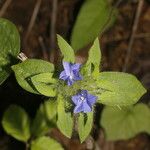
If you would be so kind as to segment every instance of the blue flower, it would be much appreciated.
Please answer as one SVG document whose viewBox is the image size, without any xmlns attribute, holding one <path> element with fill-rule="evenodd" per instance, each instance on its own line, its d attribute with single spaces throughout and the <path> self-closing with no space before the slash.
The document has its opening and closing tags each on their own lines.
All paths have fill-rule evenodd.
<svg viewBox="0 0 150 150">
<path fill-rule="evenodd" d="M 61 79 L 65 81 L 67 81 L 68 86 L 72 85 L 75 81 L 80 80 L 82 80 L 82 78 L 79 72 L 81 64 L 77 63 L 76 64 L 72 64 L 67 62 L 63 62 L 64 71 L 62 71 L 59 77 Z"/>
<path fill-rule="evenodd" d="M 82 90 L 81 92 L 76 95 L 72 96 L 72 100 L 73 102 L 76 106 L 74 110 L 74 113 L 84 112 L 85 113 L 90 112 L 92 111 L 92 107 L 96 101 L 97 99 L 97 97 L 93 95 L 89 94 L 87 90 Z"/>
</svg>

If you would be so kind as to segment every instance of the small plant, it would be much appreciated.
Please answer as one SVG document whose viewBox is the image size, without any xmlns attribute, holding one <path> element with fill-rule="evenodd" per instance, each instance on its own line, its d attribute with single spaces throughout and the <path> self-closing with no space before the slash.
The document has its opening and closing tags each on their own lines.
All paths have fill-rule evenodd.
<svg viewBox="0 0 150 150">
<path fill-rule="evenodd" d="M 69 138 L 73 137 L 74 134 L 78 134 L 81 143 L 87 139 L 92 129 L 95 106 L 98 103 L 110 106 L 127 107 L 136 103 L 146 91 L 145 89 L 135 76 L 121 72 L 100 72 L 101 53 L 98 37 L 94 42 L 89 51 L 88 59 L 85 64 L 80 64 L 75 61 L 75 53 L 71 46 L 59 35 L 57 35 L 58 45 L 61 51 L 63 58 L 62 63 L 63 69 L 58 72 L 56 72 L 54 64 L 38 59 L 26 59 L 19 63 L 16 59 L 19 53 L 20 47 L 20 40 L 18 32 L 13 24 L 4 19 L 0 19 L 0 83 L 3 83 L 12 71 L 15 73 L 15 76 L 18 83 L 23 89 L 32 93 L 49 97 L 48 101 L 41 105 L 37 112 L 35 119 L 31 120 L 25 111 L 18 106 L 11 105 L 4 114 L 2 121 L 2 125 L 6 132 L 15 138 L 26 143 L 27 147 L 31 147 L 31 150 L 43 150 L 45 146 L 52 150 L 54 145 L 58 149 L 62 149 L 59 143 L 50 138 L 45 136 L 48 131 L 56 125 L 62 133 Z M 105 121 L 103 120 L 101 124 L 105 126 Z M 104 114 L 102 115 L 106 116 L 108 115 Z"/>
</svg>

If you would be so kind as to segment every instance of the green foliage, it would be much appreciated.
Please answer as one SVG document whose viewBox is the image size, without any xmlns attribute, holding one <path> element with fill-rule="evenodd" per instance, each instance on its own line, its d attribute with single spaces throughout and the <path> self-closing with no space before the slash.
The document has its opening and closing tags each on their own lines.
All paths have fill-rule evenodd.
<svg viewBox="0 0 150 150">
<path fill-rule="evenodd" d="M 71 62 L 74 63 L 75 62 L 75 58 L 74 51 L 70 45 L 59 35 L 57 35 L 58 45 L 64 58 L 63 57 L 63 61 L 67 62 Z"/>
<path fill-rule="evenodd" d="M 54 140 L 48 137 L 44 136 L 42 137 L 41 137 L 32 142 L 31 146 L 31 150 L 63 150 L 62 146 L 60 144 Z"/>
<path fill-rule="evenodd" d="M 32 93 L 39 94 L 40 94 L 36 89 L 33 84 L 31 80 L 31 76 L 32 77 L 39 74 L 44 73 L 50 73 L 54 71 L 54 67 L 53 64 L 50 63 L 42 60 L 34 59 L 28 59 L 23 62 L 16 65 L 12 66 L 12 68 L 15 73 L 16 78 L 20 86 L 26 90 Z"/>
<path fill-rule="evenodd" d="M 106 138 L 109 140 L 119 140 L 123 139 L 125 140 L 131 138 L 135 136 L 141 132 L 146 132 L 150 134 L 150 110 L 147 105 L 142 104 L 138 104 L 134 106 L 127 108 L 119 109 L 111 107 L 105 107 L 102 113 L 101 124 L 104 129 L 106 134 Z"/>
<path fill-rule="evenodd" d="M 65 112 L 64 104 L 64 100 L 62 96 L 60 94 L 58 97 L 58 106 L 57 110 L 58 114 L 57 126 L 62 133 L 66 136 L 70 138 L 72 134 L 73 128 L 73 119 L 70 112 Z"/>
<path fill-rule="evenodd" d="M 113 13 L 112 18 L 109 19 L 110 14 L 112 9 L 107 0 L 86 0 L 84 4 L 83 4 L 77 17 L 77 19 L 74 26 L 71 38 L 71 44 L 72 46 L 76 51 L 85 46 L 91 42 L 97 37 L 99 36 L 100 32 L 102 32 L 102 31 L 108 20 L 109 20 L 107 27 L 105 27 L 105 29 L 111 26 L 115 19 L 115 13 Z"/>
<path fill-rule="evenodd" d="M 33 84 L 37 91 L 43 95 L 52 97 L 56 96 L 56 91 L 55 87 L 56 89 L 55 84 L 57 83 L 56 79 L 52 78 L 52 75 L 54 74 L 50 73 L 43 73 L 36 75 L 32 77 L 31 76 L 31 80 Z"/>
<path fill-rule="evenodd" d="M 101 59 L 101 53 L 98 37 L 89 51 L 89 56 L 87 62 L 81 67 L 83 67 L 81 71 L 83 76 L 83 80 L 75 82 L 72 86 L 66 86 L 64 82 L 59 81 L 53 78 L 54 69 L 54 65 L 46 61 L 34 59 L 28 59 L 21 63 L 12 66 L 12 69 L 20 86 L 31 93 L 44 95 L 50 97 L 57 97 L 57 101 L 52 98 L 48 101 L 44 102 L 37 111 L 36 115 L 30 127 L 30 120 L 26 112 L 18 106 L 13 105 L 9 107 L 4 114 L 2 121 L 3 127 L 8 134 L 21 141 L 27 142 L 32 134 L 33 137 L 40 137 L 32 142 L 31 146 L 31 150 L 49 150 L 53 149 L 60 150 L 63 148 L 57 142 L 47 137 L 43 137 L 50 129 L 56 125 L 56 116 L 58 116 L 57 122 L 57 126 L 63 134 L 70 138 L 74 129 L 74 124 L 72 112 L 72 107 L 74 106 L 71 100 L 71 96 L 77 94 L 79 90 L 88 90 L 88 92 L 99 97 L 97 102 L 111 106 L 126 106 L 135 104 L 146 91 L 140 82 L 132 75 L 126 73 L 114 72 L 105 72 L 99 73 L 99 67 Z M 150 133 L 150 112 L 149 108 L 142 104 L 139 104 L 134 107 L 116 110 L 107 106 L 103 111 L 101 123 L 105 130 L 108 139 L 110 140 L 127 139 L 132 137 L 141 132 L 146 132 Z M 73 30 L 71 45 L 77 50 L 85 46 L 96 38 L 102 30 L 110 14 L 110 10 L 111 8 L 106 0 L 86 0 L 80 11 L 77 21 Z M 19 35 L 14 25 L 8 21 L 0 18 L 0 84 L 10 75 L 11 58 L 15 57 L 18 55 L 20 47 L 20 42 Z M 84 114 L 80 112 L 78 120 L 78 130 L 80 141 L 82 142 L 87 138 L 91 131 L 93 122 L 93 117 L 94 107 L 92 112 Z M 63 56 L 63 61 L 75 63 L 75 56 L 73 48 L 60 36 L 57 34 L 58 44 Z M 107 29 L 111 24 L 111 20 L 107 26 Z"/>
<path fill-rule="evenodd" d="M 99 101 L 98 102 L 103 104 L 113 106 L 118 105 L 120 106 L 125 105 L 123 106 L 135 104 L 146 91 L 145 89 L 135 76 L 126 73 L 116 72 L 103 72 L 101 73 L 100 74 L 99 79 L 96 81 L 99 88 L 100 89 L 97 89 L 95 94 L 99 97 Z"/>
<path fill-rule="evenodd" d="M 9 75 L 11 71 L 10 67 L 13 62 L 14 64 L 14 59 L 18 54 L 20 50 L 20 39 L 19 34 L 14 24 L 13 24 L 9 21 L 5 19 L 0 18 L 0 84 L 1 84 L 6 80 Z"/>
<path fill-rule="evenodd" d="M 53 99 L 54 100 L 50 99 L 44 102 L 44 103 L 40 105 L 39 109 L 38 109 L 34 120 L 33 121 L 31 128 L 32 134 L 37 137 L 42 136 L 44 135 L 54 127 L 56 123 L 57 106 L 57 101 Z"/>
<path fill-rule="evenodd" d="M 85 141 L 85 140 L 89 135 L 91 131 L 93 123 L 93 112 L 89 112 L 91 113 L 84 114 L 80 113 L 80 115 L 78 119 L 78 130 L 79 136 L 81 143 Z"/>
<path fill-rule="evenodd" d="M 47 119 L 45 113 L 45 109 L 43 104 L 41 104 L 39 109 L 38 109 L 35 117 L 32 124 L 31 129 L 32 135 L 36 136 L 37 137 L 45 135 L 50 129 L 49 125 L 48 127 Z"/>
<path fill-rule="evenodd" d="M 30 137 L 30 120 L 26 112 L 20 107 L 15 105 L 11 105 L 5 112 L 2 120 L 2 125 L 4 129 L 7 133 L 15 138 L 20 141 L 26 142 Z"/>
<path fill-rule="evenodd" d="M 99 76 L 99 67 L 101 59 L 101 54 L 99 42 L 99 39 L 98 38 L 95 40 L 93 45 L 89 51 L 89 56 L 87 61 L 85 65 L 82 70 L 84 75 L 89 76 L 92 74 L 96 77 Z"/>
<path fill-rule="evenodd" d="M 56 119 L 57 109 L 57 101 L 52 99 L 50 99 L 44 102 L 45 113 L 48 120 L 51 121 L 54 119 L 55 120 Z"/>
</svg>

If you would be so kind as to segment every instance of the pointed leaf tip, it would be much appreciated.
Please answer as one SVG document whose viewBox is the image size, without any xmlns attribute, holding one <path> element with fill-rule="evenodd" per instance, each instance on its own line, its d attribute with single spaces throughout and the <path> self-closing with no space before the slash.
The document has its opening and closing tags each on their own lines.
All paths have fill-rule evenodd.
<svg viewBox="0 0 150 150">
<path fill-rule="evenodd" d="M 63 57 L 63 61 L 74 63 L 75 61 L 75 56 L 74 51 L 70 45 L 59 35 L 57 35 L 57 37 L 58 45 L 64 58 Z"/>
</svg>

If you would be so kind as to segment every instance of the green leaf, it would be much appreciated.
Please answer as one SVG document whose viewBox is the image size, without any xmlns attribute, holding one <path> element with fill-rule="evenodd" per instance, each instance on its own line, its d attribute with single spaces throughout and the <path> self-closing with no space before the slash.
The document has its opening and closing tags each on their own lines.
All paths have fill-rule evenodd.
<svg viewBox="0 0 150 150">
<path fill-rule="evenodd" d="M 31 145 L 31 150 L 63 150 L 62 146 L 56 141 L 48 137 L 44 136 L 42 137 L 41 137 L 33 141 Z"/>
<path fill-rule="evenodd" d="M 5 70 L 1 68 L 0 69 L 0 85 L 8 78 L 10 73 L 9 73 Z"/>
<path fill-rule="evenodd" d="M 81 143 L 85 141 L 85 140 L 89 135 L 91 131 L 93 123 L 93 112 L 89 112 L 91 113 L 84 114 L 80 113 L 80 115 L 78 119 L 78 128 L 79 136 Z"/>
<path fill-rule="evenodd" d="M 71 137 L 73 129 L 73 120 L 71 116 L 71 113 L 67 112 L 65 112 L 64 104 L 64 100 L 62 96 L 59 95 L 58 98 L 58 105 L 57 109 L 58 115 L 57 125 L 59 129 L 63 134 L 69 138 Z"/>
<path fill-rule="evenodd" d="M 99 35 L 103 30 L 105 25 L 106 25 L 105 29 L 106 29 L 111 26 L 111 25 L 114 21 L 115 16 L 114 14 L 116 13 L 113 13 L 112 18 L 109 19 L 111 11 L 112 8 L 107 0 L 86 0 L 83 4 L 80 10 L 72 32 L 71 39 L 71 45 L 75 50 L 76 51 L 84 47 L 94 40 L 95 38 L 99 36 Z M 107 26 L 107 22 L 109 20 L 108 24 Z"/>
<path fill-rule="evenodd" d="M 55 79 L 51 76 L 53 76 L 53 73 L 40 73 L 40 74 L 33 76 L 32 79 L 37 82 L 50 83 L 56 83 L 56 79 Z"/>
<path fill-rule="evenodd" d="M 1 18 L 0 19 L 0 84 L 2 84 L 7 78 L 11 72 L 10 66 L 14 63 L 14 58 L 19 54 L 20 48 L 20 37 L 18 32 L 14 24 L 13 24 L 9 21 L 5 19 Z"/>
<path fill-rule="evenodd" d="M 100 72 L 99 80 L 97 80 L 97 84 L 99 89 L 97 89 L 95 94 L 99 97 L 99 101 L 98 102 L 103 104 L 113 106 L 117 105 L 120 106 L 125 105 L 123 106 L 135 104 L 146 91 L 145 89 L 135 76 L 126 73 L 118 72 L 102 72 L 101 74 Z"/>
<path fill-rule="evenodd" d="M 41 104 L 39 109 L 38 109 L 34 120 L 33 121 L 31 128 L 31 131 L 33 135 L 37 137 L 42 136 L 47 133 L 50 129 L 47 123 L 47 121 L 45 113 L 45 108 L 43 104 Z"/>
<path fill-rule="evenodd" d="M 89 76 L 92 74 L 97 77 L 98 75 L 99 77 L 99 67 L 101 59 L 101 54 L 99 42 L 99 39 L 98 38 L 95 40 L 93 45 L 89 51 L 89 56 L 87 61 L 84 67 L 83 68 L 83 74 Z"/>
<path fill-rule="evenodd" d="M 2 125 L 4 129 L 7 133 L 8 134 L 15 138 L 16 139 L 20 141 L 26 142 L 30 137 L 30 120 L 26 112 L 20 107 L 15 105 L 11 105 L 5 112 L 2 120 Z"/>
<path fill-rule="evenodd" d="M 146 132 L 150 134 L 150 110 L 147 105 L 142 104 L 138 104 L 134 106 L 129 108 L 127 108 L 119 109 L 111 107 L 105 107 L 102 113 L 101 124 L 104 129 L 106 134 L 106 138 L 109 140 L 125 140 L 131 138 L 135 136 L 141 132 Z"/>
<path fill-rule="evenodd" d="M 75 62 L 75 58 L 74 51 L 70 45 L 59 35 L 57 35 L 58 45 L 64 58 L 63 57 L 63 61 L 68 62 L 74 63 Z"/>
<path fill-rule="evenodd" d="M 39 94 L 40 94 L 35 88 L 32 83 L 31 78 L 32 77 L 41 73 L 50 73 L 54 71 L 54 67 L 53 64 L 50 63 L 42 60 L 34 59 L 28 59 L 23 62 L 19 64 L 12 66 L 12 68 L 15 73 L 16 78 L 20 86 L 26 90 L 32 93 Z"/>
<path fill-rule="evenodd" d="M 54 74 L 50 73 L 43 73 L 36 75 L 32 77 L 31 76 L 31 80 L 37 91 L 43 95 L 52 97 L 56 96 L 56 92 L 55 85 L 57 81 L 55 80 L 57 79 L 52 78 L 52 75 Z"/>
<path fill-rule="evenodd" d="M 44 104 L 46 116 L 50 122 L 52 120 L 56 117 L 57 111 L 57 101 L 55 100 L 49 99 L 49 100 L 44 102 Z"/>
</svg>

